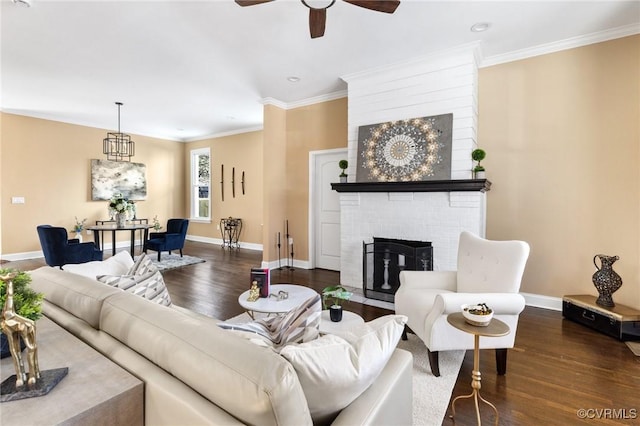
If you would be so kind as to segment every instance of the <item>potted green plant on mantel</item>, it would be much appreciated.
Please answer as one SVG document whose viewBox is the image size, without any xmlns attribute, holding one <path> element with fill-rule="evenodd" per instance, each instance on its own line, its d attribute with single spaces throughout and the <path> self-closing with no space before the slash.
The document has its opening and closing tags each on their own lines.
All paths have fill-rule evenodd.
<svg viewBox="0 0 640 426">
<path fill-rule="evenodd" d="M 41 306 L 43 295 L 34 291 L 29 285 L 31 281 L 31 276 L 26 272 L 3 268 L 0 271 L 0 276 L 6 276 L 17 271 L 17 275 L 13 278 L 14 304 L 15 312 L 19 315 L 34 321 L 42 317 Z M 3 333 L 0 333 L 0 357 L 4 358 L 11 355 L 7 339 Z M 6 283 L 0 279 L 0 306 L 3 311 L 6 300 Z M 24 343 L 21 341 L 21 348 L 24 348 Z"/>
<path fill-rule="evenodd" d="M 473 170 L 474 178 L 477 179 L 485 179 L 485 169 L 480 163 L 486 156 L 486 152 L 481 149 L 474 149 L 471 154 L 472 160 L 477 162 L 477 163 Z"/>
<path fill-rule="evenodd" d="M 322 292 L 323 309 L 329 309 L 330 317 L 331 321 L 336 322 L 340 322 L 342 319 L 342 302 L 350 299 L 353 293 L 349 292 L 343 286 L 338 285 L 334 286 L 329 286 L 324 288 Z"/>
<path fill-rule="evenodd" d="M 339 174 L 341 184 L 342 183 L 346 183 L 348 175 L 346 174 L 346 170 L 348 167 L 348 161 L 346 160 L 340 160 L 338 164 L 339 168 L 343 170 L 342 171 L 340 175 Z"/>
</svg>

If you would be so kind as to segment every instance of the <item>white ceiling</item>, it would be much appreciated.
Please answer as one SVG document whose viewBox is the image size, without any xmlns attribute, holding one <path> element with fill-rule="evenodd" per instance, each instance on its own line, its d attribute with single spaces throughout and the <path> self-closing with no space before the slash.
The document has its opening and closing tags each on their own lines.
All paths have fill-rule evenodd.
<svg viewBox="0 0 640 426">
<path fill-rule="evenodd" d="M 497 62 L 511 52 L 537 52 L 532 48 L 568 40 L 598 40 L 594 32 L 617 36 L 640 32 L 640 1 L 439 1 L 403 0 L 393 15 L 375 12 L 338 1 L 328 10 L 325 37 L 310 39 L 308 28 L 308 9 L 296 0 L 281 0 L 244 8 L 230 0 L 208 1 L 73 1 L 31 0 L 32 8 L 23 7 L 8 0 L 1 0 L 1 87 L 0 98 L 2 111 L 113 130 L 117 129 L 117 101 L 123 102 L 121 131 L 174 140 L 190 140 L 262 127 L 263 100 L 271 98 L 285 107 L 299 105 L 312 99 L 326 99 L 346 91 L 346 83 L 339 77 L 479 41 L 485 60 Z M 490 30 L 473 34 L 469 28 L 476 22 L 491 22 Z M 317 6 L 327 5 L 328 0 L 309 0 Z M 290 75 L 302 79 L 295 84 L 286 80 Z"/>
</svg>

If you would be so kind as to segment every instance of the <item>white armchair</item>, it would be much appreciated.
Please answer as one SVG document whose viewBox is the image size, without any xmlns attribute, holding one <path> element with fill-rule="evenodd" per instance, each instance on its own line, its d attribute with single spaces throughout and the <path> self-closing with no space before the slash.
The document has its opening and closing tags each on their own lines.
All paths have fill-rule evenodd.
<svg viewBox="0 0 640 426">
<path fill-rule="evenodd" d="M 486 303 L 494 312 L 494 318 L 500 319 L 510 327 L 510 333 L 505 336 L 480 339 L 480 349 L 496 349 L 496 360 L 498 375 L 505 374 L 507 349 L 514 346 L 518 317 L 525 305 L 524 297 L 518 293 L 523 273 L 530 249 L 526 242 L 518 241 L 492 241 L 480 238 L 468 232 L 462 232 L 459 241 L 457 265 L 457 271 L 401 271 L 400 276 L 400 286 L 395 295 L 395 313 L 408 316 L 407 325 L 427 346 L 432 373 L 439 377 L 438 352 L 446 350 L 474 349 L 474 336 L 452 327 L 446 320 L 447 315 L 461 311 L 461 305 L 466 304 Z"/>
</svg>

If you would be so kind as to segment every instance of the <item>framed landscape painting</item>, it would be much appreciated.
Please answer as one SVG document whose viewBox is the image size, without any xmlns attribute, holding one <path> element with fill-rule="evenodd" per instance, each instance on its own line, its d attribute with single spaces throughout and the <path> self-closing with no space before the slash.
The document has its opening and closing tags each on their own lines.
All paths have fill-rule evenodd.
<svg viewBox="0 0 640 426">
<path fill-rule="evenodd" d="M 147 195 L 146 172 L 146 167 L 143 163 L 120 162 L 105 160 L 91 159 L 91 178 L 92 200 L 97 201 L 111 199 L 113 195 L 119 193 L 131 200 L 145 200 Z"/>
</svg>

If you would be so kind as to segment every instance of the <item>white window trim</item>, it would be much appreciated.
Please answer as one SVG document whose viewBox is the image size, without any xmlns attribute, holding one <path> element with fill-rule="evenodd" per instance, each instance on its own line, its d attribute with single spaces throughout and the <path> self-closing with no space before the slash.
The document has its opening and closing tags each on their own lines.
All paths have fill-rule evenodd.
<svg viewBox="0 0 640 426">
<path fill-rule="evenodd" d="M 190 217 L 192 221 L 201 222 L 211 222 L 211 205 L 212 201 L 211 184 L 211 159 L 210 148 L 202 148 L 191 150 L 190 155 Z M 210 163 L 209 197 L 209 202 L 208 217 L 195 216 L 199 209 L 197 201 L 200 199 L 196 196 L 196 187 L 198 187 L 197 183 L 198 163 L 193 159 L 201 155 L 208 155 Z"/>
</svg>

